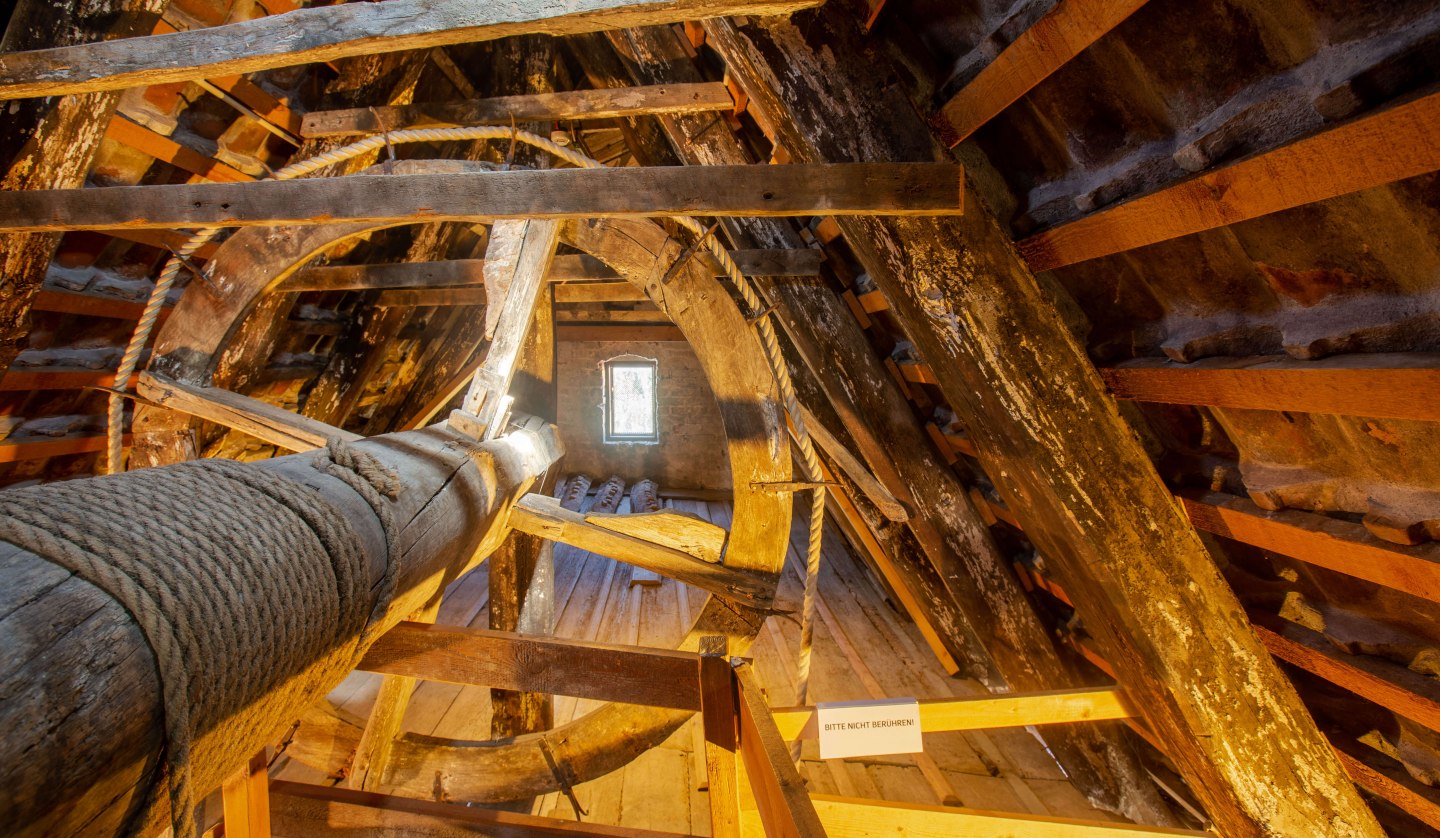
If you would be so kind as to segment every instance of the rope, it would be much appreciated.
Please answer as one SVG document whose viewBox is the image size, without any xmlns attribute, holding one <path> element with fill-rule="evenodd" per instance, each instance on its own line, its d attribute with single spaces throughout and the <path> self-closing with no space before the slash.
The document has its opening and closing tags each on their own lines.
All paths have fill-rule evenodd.
<svg viewBox="0 0 1440 838">
<path fill-rule="evenodd" d="M 363 545 L 342 511 L 315 490 L 261 468 L 217 458 L 105 478 L 0 492 L 0 538 L 55 563 L 103 591 L 131 617 L 154 655 L 164 717 L 165 761 L 132 826 L 150 821 L 162 801 L 160 789 L 166 786 L 174 836 L 195 835 L 193 774 L 211 778 L 248 755 L 230 751 L 236 743 L 267 739 L 292 720 L 285 716 L 318 680 L 330 683 L 354 668 L 382 605 L 368 614 Z M 327 469 L 351 485 L 364 484 L 378 501 L 380 490 L 369 483 L 367 455 L 340 448 L 340 460 Z M 174 509 L 189 510 L 193 526 L 174 525 Z M 389 519 L 382 522 L 393 555 L 395 538 Z M 380 600 L 387 607 L 391 584 Z"/>
<path fill-rule="evenodd" d="M 770 309 L 720 241 L 706 234 L 702 223 L 688 216 L 675 216 L 674 221 L 698 235 L 751 311 L 751 324 L 757 334 L 795 431 L 804 479 L 813 484 L 802 611 L 801 641 L 797 666 L 797 700 L 807 704 L 826 495 L 819 458 L 813 446 L 773 324 L 768 316 Z M 601 162 L 538 135 L 508 127 L 409 129 L 376 135 L 287 166 L 274 174 L 276 181 L 300 177 L 370 152 L 402 143 L 495 139 L 523 142 L 581 168 L 602 168 Z M 181 259 L 171 259 L 156 285 L 124 358 L 133 360 L 127 368 L 124 360 L 116 382 L 126 382 L 154 324 L 161 303 L 181 265 Z M 121 454 L 121 431 L 120 397 L 112 394 L 107 432 L 111 472 L 118 470 Z M 187 257 L 215 235 L 215 229 L 199 230 L 179 253 Z"/>
</svg>

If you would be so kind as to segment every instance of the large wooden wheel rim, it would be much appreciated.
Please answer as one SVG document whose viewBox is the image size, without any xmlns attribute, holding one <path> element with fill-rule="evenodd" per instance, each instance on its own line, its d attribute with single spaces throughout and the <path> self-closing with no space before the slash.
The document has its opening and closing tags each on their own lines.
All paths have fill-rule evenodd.
<svg viewBox="0 0 1440 838">
<path fill-rule="evenodd" d="M 681 248 L 656 222 L 640 219 L 569 221 L 562 226 L 561 240 L 601 260 L 644 292 L 669 316 L 694 348 L 717 402 L 726 433 L 734 488 L 734 521 L 724 563 L 779 578 L 789 544 L 790 496 L 758 490 L 755 485 L 792 479 L 782 405 L 761 346 L 721 283 L 693 261 L 662 284 Z M 394 743 L 388 786 L 421 797 L 435 796 L 438 781 L 450 799 L 495 803 L 559 790 L 561 783 L 542 750 L 541 738 L 571 784 L 586 781 L 616 770 L 668 737 L 693 714 L 683 711 L 609 704 L 555 730 L 499 742 L 462 742 L 406 733 Z M 342 241 L 399 224 L 344 223 L 318 226 L 242 229 L 219 247 L 214 258 L 210 285 L 191 285 L 158 336 L 150 368 L 190 384 L 211 384 L 232 338 L 263 295 L 321 253 Z M 362 725 L 327 704 L 308 713 L 290 746 L 292 756 L 326 771 L 347 763 L 358 745 Z M 136 409 L 133 459 L 144 466 L 187 459 L 190 420 L 165 409 L 141 405 Z M 764 622 L 765 612 L 711 595 L 678 648 L 695 651 L 704 636 L 727 636 L 732 654 L 747 650 Z M 472 171 L 483 167 L 454 161 L 410 161 L 401 164 L 408 173 Z"/>
</svg>

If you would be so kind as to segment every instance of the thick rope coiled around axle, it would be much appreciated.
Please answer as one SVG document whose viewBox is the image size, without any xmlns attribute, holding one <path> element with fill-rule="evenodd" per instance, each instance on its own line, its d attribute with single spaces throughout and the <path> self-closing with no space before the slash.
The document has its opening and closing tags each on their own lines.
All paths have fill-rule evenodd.
<svg viewBox="0 0 1440 838">
<path fill-rule="evenodd" d="M 343 512 L 317 491 L 263 468 L 225 460 L 203 460 L 116 476 L 0 491 L 0 539 L 43 557 L 103 591 L 136 622 L 153 654 L 162 700 L 166 749 L 162 777 L 151 787 L 130 828 L 153 819 L 162 786 L 167 787 L 175 836 L 195 835 L 193 776 L 207 785 L 250 754 L 228 752 L 238 743 L 265 742 L 291 721 L 292 710 L 317 682 L 332 683 L 353 668 L 367 643 L 376 613 L 385 613 L 393 587 L 395 536 L 388 515 L 381 518 L 392 559 L 374 609 L 362 543 Z M 323 468 L 360 492 L 377 510 L 386 509 L 380 495 L 399 481 L 367 455 L 341 444 Z"/>
</svg>

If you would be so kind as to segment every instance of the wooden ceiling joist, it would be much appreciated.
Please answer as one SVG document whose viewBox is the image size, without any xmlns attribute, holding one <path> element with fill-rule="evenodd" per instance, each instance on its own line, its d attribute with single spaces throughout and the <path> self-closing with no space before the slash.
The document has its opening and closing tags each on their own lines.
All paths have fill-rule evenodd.
<svg viewBox="0 0 1440 838">
<path fill-rule="evenodd" d="M 718 16 L 787 14 L 816 4 L 819 0 L 572 0 L 522 11 L 518 7 L 482 0 L 391 0 L 382 4 L 358 3 L 302 9 L 249 21 L 175 33 L 10 54 L 0 58 L 0 99 L 55 96 L 240 74 L 364 55 L 491 40 L 532 33 L 563 35 L 621 27 L 672 23 Z"/>
<path fill-rule="evenodd" d="M 940 109 L 932 121 L 942 141 L 953 148 L 1090 46 L 1145 4 L 1146 0 L 1060 0 L 1048 13 L 1022 34 Z"/>
<path fill-rule="evenodd" d="M 359 440 L 360 436 L 270 404 L 220 388 L 202 387 L 185 384 L 156 373 L 146 372 L 140 374 L 137 391 L 140 396 L 165 407 L 246 433 L 263 441 L 291 451 L 304 451 L 325 446 L 331 438 L 347 442 Z"/>
<path fill-rule="evenodd" d="M 1440 421 L 1440 404 L 1431 395 L 1440 384 L 1440 353 L 1342 355 L 1316 360 L 1297 360 L 1284 356 L 1203 359 L 1187 365 L 1159 359 L 1141 359 L 1101 371 L 1117 399 L 1230 408 L 1429 421 Z"/>
<path fill-rule="evenodd" d="M 431 174 L 394 174 L 383 177 L 346 177 L 230 184 L 194 184 L 0 192 L 0 231 L 54 231 L 103 228 L 152 229 L 330 224 L 339 221 L 400 222 L 472 221 L 513 217 L 546 218 L 594 218 L 693 214 L 719 216 L 766 216 L 887 214 L 911 216 L 957 214 L 962 210 L 963 169 L 951 164 L 855 164 L 842 165 L 736 166 L 577 169 Z"/>
<path fill-rule="evenodd" d="M 150 129 L 117 115 L 110 123 L 105 134 L 106 138 L 117 142 L 181 169 L 214 182 L 236 183 L 253 181 L 254 178 L 224 163 L 209 157 Z"/>
<path fill-rule="evenodd" d="M 370 134 L 406 129 L 490 125 L 508 125 L 512 122 L 547 122 L 606 119 L 635 116 L 730 111 L 735 106 L 729 91 L 722 82 L 574 91 L 420 104 L 392 107 L 310 112 L 304 116 L 301 132 L 307 138 Z"/>
<path fill-rule="evenodd" d="M 1019 250 L 1033 271 L 1046 271 L 1196 233 L 1440 170 L 1440 94 L 1432 94 L 1361 118 L 1145 196 L 1134 199 L 1020 241 Z"/>
</svg>

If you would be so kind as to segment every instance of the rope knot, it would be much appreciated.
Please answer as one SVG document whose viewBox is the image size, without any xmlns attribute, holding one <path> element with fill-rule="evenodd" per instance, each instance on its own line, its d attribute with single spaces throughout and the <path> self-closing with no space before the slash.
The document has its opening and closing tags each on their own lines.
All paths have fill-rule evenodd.
<svg viewBox="0 0 1440 838">
<path fill-rule="evenodd" d="M 374 456 L 338 438 L 332 438 L 327 441 L 326 455 L 331 465 L 358 475 L 386 499 L 393 500 L 398 499 L 402 487 L 399 476 Z M 326 472 L 334 473 L 334 468 L 326 466 Z"/>
</svg>

